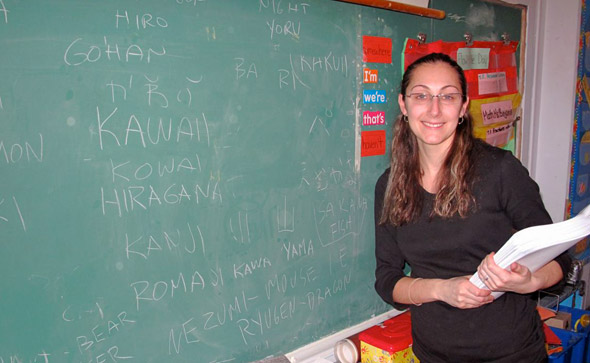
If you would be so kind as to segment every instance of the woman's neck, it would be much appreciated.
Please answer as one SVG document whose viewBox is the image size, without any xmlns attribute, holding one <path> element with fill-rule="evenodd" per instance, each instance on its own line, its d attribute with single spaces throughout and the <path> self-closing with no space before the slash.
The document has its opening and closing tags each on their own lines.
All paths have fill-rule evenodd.
<svg viewBox="0 0 590 363">
<path fill-rule="evenodd" d="M 442 151 L 440 147 L 434 147 L 430 146 L 420 148 L 420 164 L 422 175 L 421 184 L 424 189 L 430 193 L 435 194 L 438 190 L 438 177 L 448 153 L 448 148 Z"/>
</svg>

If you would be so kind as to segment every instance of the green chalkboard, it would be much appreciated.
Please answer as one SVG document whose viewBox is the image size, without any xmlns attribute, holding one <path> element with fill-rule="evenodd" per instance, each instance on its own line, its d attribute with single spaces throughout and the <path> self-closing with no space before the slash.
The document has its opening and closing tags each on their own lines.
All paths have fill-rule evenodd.
<svg viewBox="0 0 590 363">
<path fill-rule="evenodd" d="M 467 26 L 464 18 L 475 7 L 508 12 L 515 39 L 520 29 L 518 12 L 487 3 L 432 1 L 437 8 L 453 7 L 456 17 L 441 21 L 327 0 L 286 1 L 276 0 L 51 0 L 0 0 L 0 362 L 246 362 L 290 351 L 389 310 L 373 291 L 373 186 L 388 162 L 385 156 L 360 157 L 361 131 L 389 130 L 398 109 L 395 96 L 400 77 L 399 53 L 404 39 L 425 32 L 432 39 L 460 40 Z M 393 61 L 389 64 L 363 64 L 362 34 L 393 38 Z M 390 101 L 385 104 L 362 104 L 363 89 L 384 89 Z M 384 110 L 387 122 L 377 126 L 362 126 L 362 111 Z M 366 65 L 380 73 L 377 84 L 363 84 L 361 74 Z M 511 31 L 493 24 L 480 33 Z"/>
</svg>

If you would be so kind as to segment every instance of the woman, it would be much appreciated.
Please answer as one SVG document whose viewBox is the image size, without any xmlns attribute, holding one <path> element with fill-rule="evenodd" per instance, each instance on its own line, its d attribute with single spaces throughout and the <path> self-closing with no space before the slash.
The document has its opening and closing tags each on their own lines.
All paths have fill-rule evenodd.
<svg viewBox="0 0 590 363">
<path fill-rule="evenodd" d="M 375 191 L 376 242 L 376 290 L 385 301 L 393 305 L 411 306 L 413 350 L 422 363 L 439 362 L 541 362 L 547 359 L 541 320 L 536 311 L 535 291 L 551 287 L 564 279 L 571 261 L 567 254 L 563 254 L 534 273 L 515 263 L 510 271 L 499 268 L 493 261 L 493 251 L 497 251 L 516 230 L 552 222 L 543 205 L 537 185 L 529 176 L 527 171 L 511 153 L 491 146 L 472 137 L 472 121 L 467 111 L 468 101 L 465 76 L 459 65 L 446 55 L 435 53 L 421 58 L 408 67 L 403 77 L 398 98 L 401 114 L 395 122 L 391 153 L 390 167 L 378 180 Z M 469 282 L 469 277 L 476 271 L 489 289 L 480 289 Z M 491 290 L 507 292 L 496 300 L 490 295 Z M 411 268 L 411 277 L 407 277 L 403 271 L 406 262 Z"/>
</svg>

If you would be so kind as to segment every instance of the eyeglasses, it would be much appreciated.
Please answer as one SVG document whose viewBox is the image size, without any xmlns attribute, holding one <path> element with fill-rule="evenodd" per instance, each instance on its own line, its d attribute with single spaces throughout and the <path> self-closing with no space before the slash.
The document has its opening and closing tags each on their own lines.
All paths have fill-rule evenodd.
<svg viewBox="0 0 590 363">
<path fill-rule="evenodd" d="M 460 93 L 442 93 L 437 95 L 433 95 L 425 92 L 419 93 L 412 93 L 405 95 L 414 101 L 417 104 L 423 105 L 430 104 L 435 96 L 437 97 L 442 104 L 447 105 L 455 105 L 459 103 L 463 99 L 463 95 Z"/>
</svg>

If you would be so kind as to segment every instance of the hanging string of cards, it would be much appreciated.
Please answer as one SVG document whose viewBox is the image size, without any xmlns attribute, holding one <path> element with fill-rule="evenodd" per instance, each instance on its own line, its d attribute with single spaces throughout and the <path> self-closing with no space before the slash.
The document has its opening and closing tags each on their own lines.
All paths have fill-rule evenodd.
<svg viewBox="0 0 590 363">
<path fill-rule="evenodd" d="M 377 128 L 385 126 L 386 115 L 385 110 L 387 106 L 387 94 L 386 90 L 380 88 L 385 82 L 382 83 L 379 74 L 379 63 L 392 65 L 392 38 L 372 36 L 363 36 L 363 60 L 364 64 L 362 77 L 363 81 L 363 106 L 362 121 L 363 131 L 361 131 L 361 157 L 380 155 L 384 155 L 386 152 L 387 139 L 386 130 Z"/>
</svg>

